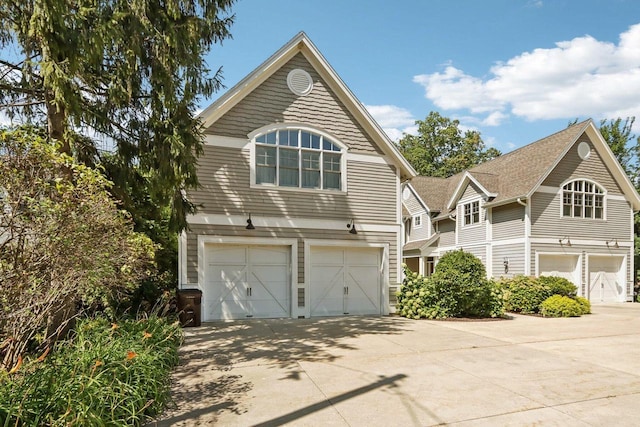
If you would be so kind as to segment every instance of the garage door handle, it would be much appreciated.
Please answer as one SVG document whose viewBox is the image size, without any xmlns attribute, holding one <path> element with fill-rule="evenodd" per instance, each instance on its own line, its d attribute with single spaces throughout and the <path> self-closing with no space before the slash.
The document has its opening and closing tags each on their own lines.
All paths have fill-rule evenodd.
<svg viewBox="0 0 640 427">
<path fill-rule="evenodd" d="M 252 296 L 252 288 L 247 288 L 246 295 L 248 296 Z"/>
<path fill-rule="evenodd" d="M 344 295 L 348 295 L 349 294 L 348 289 L 348 287 L 344 287 L 343 289 L 343 293 Z"/>
</svg>

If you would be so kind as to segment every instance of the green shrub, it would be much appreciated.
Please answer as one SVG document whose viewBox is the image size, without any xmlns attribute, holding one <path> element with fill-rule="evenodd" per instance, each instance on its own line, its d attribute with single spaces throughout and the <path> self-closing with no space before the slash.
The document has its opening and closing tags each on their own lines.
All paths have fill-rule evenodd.
<svg viewBox="0 0 640 427">
<path fill-rule="evenodd" d="M 589 300 L 583 297 L 578 296 L 574 298 L 581 306 L 582 308 L 582 314 L 590 314 L 591 312 L 591 305 Z"/>
<path fill-rule="evenodd" d="M 546 317 L 577 317 L 583 314 L 583 306 L 579 302 L 572 298 L 561 295 L 553 295 L 542 302 L 540 308 L 540 313 Z"/>
<path fill-rule="evenodd" d="M 510 279 L 504 280 L 499 284 L 504 290 L 505 310 L 512 312 L 527 314 L 538 313 L 541 303 L 552 295 L 551 288 L 548 286 L 539 282 L 536 278 L 522 275 L 518 275 Z"/>
<path fill-rule="evenodd" d="M 146 417 L 159 413 L 168 399 L 170 371 L 178 362 L 177 350 L 182 340 L 182 332 L 177 322 L 171 323 L 164 318 L 151 317 L 143 320 L 124 320 L 113 324 L 104 319 L 78 321 L 74 336 L 68 342 L 59 342 L 44 361 L 28 360 L 16 373 L 0 375 L 0 425 L 40 426 L 85 425 L 142 425 Z"/>
<path fill-rule="evenodd" d="M 398 294 L 397 312 L 403 316 L 413 318 L 425 317 L 432 319 L 452 317 L 497 317 L 502 316 L 504 312 L 501 291 L 493 281 L 487 280 L 484 266 L 480 260 L 471 254 L 461 251 L 451 251 L 441 257 L 432 276 L 425 278 L 414 273 L 405 268 L 405 280 Z"/>
<path fill-rule="evenodd" d="M 540 283 L 549 287 L 551 291 L 552 295 L 560 295 L 567 296 L 572 298 L 576 296 L 577 292 L 577 288 L 575 285 L 565 278 L 556 276 L 541 276 L 536 280 Z"/>
</svg>

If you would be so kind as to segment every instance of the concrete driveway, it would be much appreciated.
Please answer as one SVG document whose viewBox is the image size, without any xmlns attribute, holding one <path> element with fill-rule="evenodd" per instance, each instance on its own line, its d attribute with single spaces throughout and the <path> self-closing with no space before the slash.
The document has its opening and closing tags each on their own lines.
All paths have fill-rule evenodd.
<svg viewBox="0 0 640 427">
<path fill-rule="evenodd" d="M 593 314 L 578 318 L 550 319 L 517 315 L 508 320 L 480 321 L 416 321 L 395 317 L 354 317 L 290 320 L 258 320 L 212 323 L 202 327 L 186 329 L 186 342 L 181 351 L 183 361 L 174 374 L 173 397 L 176 404 L 156 425 L 295 426 L 425 426 L 433 425 L 485 426 L 614 426 L 640 426 L 640 304 L 593 306 Z"/>
</svg>

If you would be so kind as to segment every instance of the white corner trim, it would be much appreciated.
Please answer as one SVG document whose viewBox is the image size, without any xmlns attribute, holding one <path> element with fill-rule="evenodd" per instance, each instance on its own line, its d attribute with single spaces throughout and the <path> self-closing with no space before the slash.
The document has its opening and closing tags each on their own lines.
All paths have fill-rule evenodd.
<svg viewBox="0 0 640 427">
<path fill-rule="evenodd" d="M 206 134 L 205 139 L 205 145 L 212 146 L 228 148 L 232 148 L 243 149 L 247 147 L 251 142 L 247 139 L 243 138 L 239 138 L 224 136 Z"/>
<path fill-rule="evenodd" d="M 346 218 L 343 220 L 328 220 L 305 218 L 263 217 L 256 213 L 252 213 L 252 221 L 255 227 L 273 228 L 318 229 L 343 230 L 348 231 L 346 226 L 352 218 Z M 203 214 L 187 215 L 187 221 L 189 224 L 230 226 L 246 226 L 247 215 Z M 383 232 L 395 233 L 401 231 L 401 224 L 389 224 L 361 223 L 356 218 L 355 225 L 358 231 Z"/>
<path fill-rule="evenodd" d="M 180 289 L 187 284 L 187 234 L 184 229 L 179 235 L 178 244 L 178 281 L 179 279 L 178 288 Z"/>
</svg>

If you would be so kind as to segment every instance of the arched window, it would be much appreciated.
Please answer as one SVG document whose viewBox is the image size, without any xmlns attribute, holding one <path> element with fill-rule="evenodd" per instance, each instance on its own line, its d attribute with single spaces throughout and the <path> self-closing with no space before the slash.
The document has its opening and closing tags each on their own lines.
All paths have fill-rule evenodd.
<svg viewBox="0 0 640 427">
<path fill-rule="evenodd" d="M 563 186 L 563 205 L 562 216 L 567 217 L 583 218 L 600 219 L 604 219 L 604 190 L 598 185 L 592 182 L 584 180 L 576 180 L 568 183 Z"/>
<path fill-rule="evenodd" d="M 259 134 L 254 137 L 255 149 L 255 185 L 261 185 L 308 189 L 343 190 L 343 149 L 334 141 L 325 135 L 304 129 L 286 128 Z"/>
</svg>

